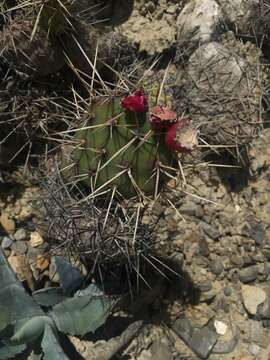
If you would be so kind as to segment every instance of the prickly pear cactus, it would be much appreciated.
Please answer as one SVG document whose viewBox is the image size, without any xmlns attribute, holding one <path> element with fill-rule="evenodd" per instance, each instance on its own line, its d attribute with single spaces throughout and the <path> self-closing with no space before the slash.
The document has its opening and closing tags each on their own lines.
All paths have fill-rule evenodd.
<svg viewBox="0 0 270 360">
<path fill-rule="evenodd" d="M 151 125 L 147 118 L 146 110 L 137 112 L 122 109 L 120 97 L 115 97 L 92 105 L 90 109 L 90 119 L 83 130 L 78 131 L 75 137 L 78 143 L 73 154 L 74 165 L 82 181 L 88 184 L 94 193 L 98 193 L 111 188 L 115 188 L 117 192 L 126 198 L 138 195 L 153 195 L 159 191 L 164 181 L 168 178 L 166 172 L 170 173 L 174 158 L 172 153 L 166 146 L 163 133 L 152 130 Z"/>
</svg>

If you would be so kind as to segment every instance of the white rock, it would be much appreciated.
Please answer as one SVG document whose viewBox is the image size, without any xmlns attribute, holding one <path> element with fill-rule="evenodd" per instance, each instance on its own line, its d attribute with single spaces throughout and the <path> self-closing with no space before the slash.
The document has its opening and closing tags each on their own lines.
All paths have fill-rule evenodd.
<svg viewBox="0 0 270 360">
<path fill-rule="evenodd" d="M 202 42 L 206 42 L 210 41 L 215 31 L 221 17 L 221 11 L 219 6 L 216 1 L 212 0 L 192 0 L 188 2 L 179 15 L 177 20 L 178 36 L 178 40 L 183 40 L 192 35 L 192 40 L 199 40 Z"/>
<path fill-rule="evenodd" d="M 196 87 L 201 91 L 207 91 L 210 93 L 222 93 L 231 91 L 240 83 L 245 67 L 245 62 L 240 58 L 233 55 L 232 51 L 222 44 L 217 42 L 210 42 L 212 43 L 205 44 L 200 47 L 191 55 L 187 70 L 190 77 L 196 83 Z"/>
<path fill-rule="evenodd" d="M 251 315 L 255 315 L 256 314 L 258 305 L 259 305 L 264 302 L 266 298 L 266 294 L 262 289 L 255 286 L 246 285 L 242 285 L 242 292 L 243 302 L 246 309 Z"/>
<path fill-rule="evenodd" d="M 220 335 L 225 335 L 227 331 L 227 325 L 221 321 L 217 320 L 214 321 L 214 326 L 216 330 L 216 333 Z"/>
<path fill-rule="evenodd" d="M 36 247 L 37 247 L 43 244 L 44 243 L 44 239 L 41 236 L 37 231 L 33 232 L 32 232 L 30 236 L 30 242 L 31 246 Z"/>
</svg>

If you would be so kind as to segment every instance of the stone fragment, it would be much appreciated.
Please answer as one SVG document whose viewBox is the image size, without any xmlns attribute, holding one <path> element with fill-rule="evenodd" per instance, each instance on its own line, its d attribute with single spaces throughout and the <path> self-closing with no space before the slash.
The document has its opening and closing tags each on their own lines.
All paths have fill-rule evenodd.
<svg viewBox="0 0 270 360">
<path fill-rule="evenodd" d="M 212 353 L 215 354 L 228 354 L 233 352 L 237 345 L 239 340 L 240 333 L 239 329 L 235 324 L 231 324 L 231 336 L 229 340 L 227 340 L 227 336 L 225 337 L 226 339 L 224 341 L 222 337 L 215 345 L 212 350 Z"/>
<path fill-rule="evenodd" d="M 264 348 L 266 348 L 269 344 L 269 331 L 263 327 L 260 321 L 254 320 L 250 320 L 250 323 L 246 325 L 249 326 L 250 338 L 250 342 L 251 342 L 255 343 Z"/>
<path fill-rule="evenodd" d="M 214 37 L 216 30 L 220 17 L 220 8 L 216 1 L 212 0 L 192 0 L 188 2 L 180 13 L 177 20 L 178 36 L 178 41 L 182 42 L 187 38 L 195 41 L 206 42 L 210 41 Z"/>
<path fill-rule="evenodd" d="M 184 316 L 182 316 L 176 320 L 173 326 L 173 329 L 176 333 L 187 345 L 192 351 L 198 355 L 200 359 L 207 359 L 211 352 L 218 339 L 218 335 L 207 326 L 201 328 L 197 328 L 193 326 L 189 320 Z"/>
<path fill-rule="evenodd" d="M 28 235 L 27 236 L 27 231 L 23 228 L 18 229 L 16 232 L 15 232 L 13 236 L 16 241 L 23 241 L 27 239 Z"/>
<path fill-rule="evenodd" d="M 0 223 L 4 230 L 8 233 L 13 233 L 15 230 L 15 224 L 14 220 L 9 218 L 9 217 L 6 213 L 2 213 L 0 217 Z"/>
<path fill-rule="evenodd" d="M 211 290 L 206 292 L 202 292 L 200 295 L 199 302 L 210 302 L 215 298 L 217 294 L 215 290 L 213 289 Z"/>
<path fill-rule="evenodd" d="M 37 231 L 35 231 L 31 233 L 30 238 L 30 242 L 31 246 L 36 247 L 37 247 L 43 244 L 44 243 L 44 239 L 41 236 Z"/>
<path fill-rule="evenodd" d="M 224 295 L 228 297 L 232 295 L 232 289 L 229 287 L 225 287 L 223 291 Z"/>
<path fill-rule="evenodd" d="M 266 298 L 266 294 L 262 289 L 255 286 L 246 285 L 242 285 L 242 292 L 243 302 L 245 307 L 249 314 L 254 315 L 256 315 L 258 305 L 264 302 Z"/>
<path fill-rule="evenodd" d="M 204 281 L 206 282 L 202 282 L 198 284 L 196 284 L 196 287 L 202 292 L 207 292 L 211 290 L 212 288 L 212 283 L 209 281 Z"/>
<path fill-rule="evenodd" d="M 34 265 L 36 269 L 40 271 L 41 272 L 42 272 L 49 268 L 50 264 L 50 263 L 49 259 L 45 256 L 41 255 L 38 255 L 36 261 Z"/>
<path fill-rule="evenodd" d="M 226 334 L 227 330 L 227 325 L 223 322 L 218 320 L 214 320 L 214 326 L 216 330 L 217 334 L 222 335 L 222 336 Z"/>
<path fill-rule="evenodd" d="M 31 290 L 34 290 L 35 286 L 33 276 L 28 262 L 25 256 L 26 255 L 12 255 L 8 257 L 8 261 L 11 267 L 16 274 L 19 280 L 22 281 L 26 281 Z"/>
<path fill-rule="evenodd" d="M 29 206 L 23 206 L 20 213 L 18 217 L 20 221 L 25 221 L 30 219 L 32 215 L 32 208 Z"/>
<path fill-rule="evenodd" d="M 12 238 L 8 236 L 4 236 L 2 239 L 1 244 L 2 249 L 5 250 L 10 249 L 13 243 L 13 242 Z"/>
<path fill-rule="evenodd" d="M 263 302 L 263 303 L 258 306 L 258 310 L 257 312 L 259 316 L 263 319 L 270 319 L 270 288 L 265 288 L 264 291 L 266 295 L 266 299 Z"/>
<path fill-rule="evenodd" d="M 28 249 L 27 244 L 25 241 L 17 241 L 13 243 L 12 248 L 12 252 L 16 255 L 22 255 L 26 253 Z"/>
<path fill-rule="evenodd" d="M 205 238 L 203 237 L 201 237 L 198 244 L 199 248 L 199 254 L 205 257 L 208 257 L 210 254 L 210 252 L 208 244 Z"/>
<path fill-rule="evenodd" d="M 242 283 L 248 283 L 253 281 L 256 280 L 257 277 L 259 272 L 258 269 L 259 268 L 255 265 L 254 265 L 243 269 L 239 270 L 238 274 L 239 278 Z"/>
<path fill-rule="evenodd" d="M 207 222 L 201 222 L 200 224 L 202 228 L 206 235 L 208 235 L 211 239 L 216 240 L 220 237 L 220 233 L 218 229 L 214 226 L 206 223 Z"/>
<path fill-rule="evenodd" d="M 210 269 L 213 274 L 219 276 L 217 275 L 221 275 L 224 269 L 224 268 L 223 264 L 221 260 L 215 260 L 210 263 Z"/>
<path fill-rule="evenodd" d="M 241 267 L 244 265 L 244 261 L 243 258 L 237 255 L 232 255 L 230 258 L 231 263 L 234 265 L 235 265 L 240 268 Z"/>
</svg>

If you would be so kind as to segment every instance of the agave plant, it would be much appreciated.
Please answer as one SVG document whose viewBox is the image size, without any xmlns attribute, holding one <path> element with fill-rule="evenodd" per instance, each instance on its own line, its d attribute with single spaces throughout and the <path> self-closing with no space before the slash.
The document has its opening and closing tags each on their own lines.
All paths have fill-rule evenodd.
<svg viewBox="0 0 270 360">
<path fill-rule="evenodd" d="M 69 264 L 60 258 L 57 258 L 61 288 L 49 288 L 40 290 L 33 294 L 33 298 L 27 293 L 9 266 L 2 251 L 0 250 L 0 339 L 0 359 L 8 359 L 20 354 L 29 347 L 39 344 L 41 346 L 44 358 L 49 360 L 60 359 L 69 359 L 60 345 L 58 334 L 60 332 L 73 335 L 84 335 L 90 332 L 95 332 L 97 328 L 104 324 L 112 308 L 116 301 L 105 296 L 99 289 L 92 285 L 89 286 L 83 290 L 76 292 L 71 298 L 71 290 L 74 289 L 74 285 L 79 286 L 83 280 L 82 275 Z"/>
</svg>

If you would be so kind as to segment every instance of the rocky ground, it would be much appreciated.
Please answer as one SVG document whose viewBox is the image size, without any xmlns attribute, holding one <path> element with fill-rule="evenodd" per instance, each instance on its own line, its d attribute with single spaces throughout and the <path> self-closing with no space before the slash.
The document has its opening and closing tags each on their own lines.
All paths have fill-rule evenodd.
<svg viewBox="0 0 270 360">
<path fill-rule="evenodd" d="M 270 191 L 269 187 L 270 155 L 267 149 L 270 138 L 270 131 L 266 129 L 251 149 L 251 169 L 253 174 L 244 173 L 243 170 L 204 166 L 186 173 L 189 185 L 187 193 L 179 195 L 177 206 L 182 217 L 172 209 L 166 209 L 158 233 L 160 244 L 180 264 L 185 278 L 175 276 L 173 285 L 168 288 L 173 292 L 175 287 L 187 291 L 187 284 L 198 297 L 191 302 L 166 297 L 162 291 L 155 300 L 156 308 L 166 308 L 169 315 L 171 328 L 161 312 L 156 313 L 154 324 L 145 326 L 124 352 L 123 358 L 140 359 L 195 359 L 199 358 L 220 359 L 268 359 L 269 350 L 270 324 L 270 248 L 269 215 Z M 55 282 L 53 259 L 42 255 L 49 249 L 42 236 L 30 227 L 28 222 L 35 214 L 33 202 L 39 188 L 33 187 L 14 186 L 10 185 L 1 201 L 1 224 L 6 233 L 2 235 L 2 246 L 10 264 L 24 283 L 33 290 Z M 90 358 L 91 350 L 89 342 L 79 342 L 73 338 L 74 344 L 85 358 Z"/>
<path fill-rule="evenodd" d="M 218 156 L 208 161 L 200 155 L 192 166 L 184 167 L 185 185 L 173 193 L 171 200 L 173 207 L 163 206 L 157 207 L 143 219 L 146 224 L 154 217 L 161 216 L 157 228 L 158 250 L 177 264 L 180 275 L 174 275 L 168 284 L 162 277 L 156 281 L 154 295 L 139 314 L 149 322 L 145 324 L 138 323 L 137 331 L 131 334 L 128 342 L 119 337 L 109 342 L 69 338 L 84 359 L 108 359 L 113 347 L 123 343 L 122 350 L 116 350 L 118 359 L 159 360 L 193 359 L 228 360 L 266 360 L 270 358 L 270 158 L 269 146 L 270 132 L 267 125 L 258 138 L 254 140 L 248 154 L 250 164 L 245 168 L 226 166 L 226 158 Z M 230 9 L 231 1 L 202 1 L 200 5 L 195 1 L 160 0 L 156 1 L 137 1 L 131 18 L 119 28 L 140 52 L 153 56 L 172 49 L 180 54 L 187 38 L 195 43 L 199 40 L 204 44 L 217 40 L 220 25 L 237 24 L 237 31 L 251 35 L 250 30 L 246 25 L 249 14 L 245 7 L 253 2 L 235 2 L 234 18 Z M 5 171 L 0 179 L 1 245 L 10 264 L 27 289 L 34 290 L 57 284 L 58 279 L 55 274 L 54 258 L 49 254 L 50 247 L 44 235 L 35 228 L 40 192 L 40 187 L 21 177 L 21 172 L 9 174 Z M 248 59 L 248 63 L 256 65 L 261 53 L 254 43 L 246 45 L 241 44 L 235 52 Z M 203 105 L 196 88 L 188 88 L 194 99 L 193 105 Z M 239 74 L 234 63 L 230 60 L 229 71 L 234 74 L 233 82 Z M 72 260 L 86 274 L 82 263 Z M 223 44 L 228 44 L 233 36 L 229 34 Z M 187 48 L 189 53 L 194 50 L 193 45 Z M 253 89 L 257 90 L 257 74 Z M 211 45 L 215 51 L 220 45 Z M 208 45 L 202 45 L 202 52 Z M 270 60 L 264 57 L 264 64 Z M 175 47 L 176 37 L 179 43 Z M 204 116 L 213 116 L 206 112 Z M 219 82 L 218 93 L 221 87 Z"/>
</svg>

